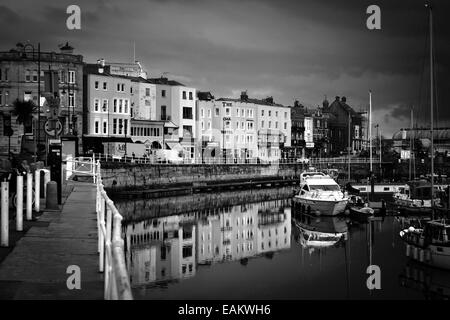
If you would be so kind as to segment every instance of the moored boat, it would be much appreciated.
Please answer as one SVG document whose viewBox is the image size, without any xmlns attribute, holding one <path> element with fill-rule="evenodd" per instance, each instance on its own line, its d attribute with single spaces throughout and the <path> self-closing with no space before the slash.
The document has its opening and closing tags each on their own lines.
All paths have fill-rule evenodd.
<svg viewBox="0 0 450 320">
<path fill-rule="evenodd" d="M 344 212 L 349 198 L 341 191 L 340 187 L 335 180 L 322 172 L 314 171 L 305 171 L 300 176 L 300 188 L 294 196 L 294 200 L 305 206 L 305 212 L 308 212 L 323 215 L 329 215 L 333 216 Z"/>
<path fill-rule="evenodd" d="M 399 232 L 400 236 L 406 245 L 406 255 L 412 259 L 431 266 L 446 269 L 450 269 L 450 220 L 445 219 L 426 221 L 423 226 L 423 228 L 415 228 L 412 226 Z"/>
<path fill-rule="evenodd" d="M 440 207 L 440 199 L 435 196 L 432 202 L 432 184 L 425 180 L 417 180 L 408 182 L 404 188 L 400 188 L 398 192 L 393 195 L 395 205 L 400 212 L 404 214 L 431 214 L 433 210 L 433 206 Z M 435 195 L 439 192 L 439 188 L 437 186 L 433 186 Z"/>
</svg>

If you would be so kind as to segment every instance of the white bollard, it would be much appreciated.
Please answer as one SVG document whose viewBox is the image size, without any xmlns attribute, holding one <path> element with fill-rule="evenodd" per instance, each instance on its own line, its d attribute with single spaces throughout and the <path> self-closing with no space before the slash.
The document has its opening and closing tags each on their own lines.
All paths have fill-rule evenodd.
<svg viewBox="0 0 450 320">
<path fill-rule="evenodd" d="M 23 231 L 23 176 L 21 175 L 17 175 L 16 186 L 17 186 L 16 195 L 16 230 L 19 231 Z"/>
<path fill-rule="evenodd" d="M 40 212 L 40 170 L 36 170 L 35 173 L 35 189 L 34 187 L 35 195 L 35 210 L 36 212 Z"/>
<path fill-rule="evenodd" d="M 9 182 L 3 181 L 5 182 L 1 182 L 1 215 L 0 219 L 1 227 L 1 236 L 0 245 L 3 247 L 8 247 L 9 243 L 9 205 L 8 201 L 9 197 Z"/>
<path fill-rule="evenodd" d="M 47 185 L 49 181 L 50 183 L 50 171 L 45 169 L 44 172 L 44 199 L 48 198 L 47 197 Z"/>
<path fill-rule="evenodd" d="M 33 184 L 33 180 L 32 173 L 28 172 L 27 175 L 27 183 L 26 202 L 26 218 L 28 221 L 32 220 L 32 198 Z"/>
<path fill-rule="evenodd" d="M 67 156 L 66 161 L 66 175 L 65 180 L 69 180 L 69 179 L 72 175 L 73 170 L 73 166 L 74 164 L 72 156 Z"/>
</svg>

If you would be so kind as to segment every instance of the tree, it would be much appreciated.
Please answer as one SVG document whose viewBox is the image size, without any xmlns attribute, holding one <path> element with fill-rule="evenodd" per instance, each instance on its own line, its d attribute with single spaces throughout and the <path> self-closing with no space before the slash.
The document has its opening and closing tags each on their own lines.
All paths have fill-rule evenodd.
<svg viewBox="0 0 450 320">
<path fill-rule="evenodd" d="M 17 118 L 16 120 L 19 124 L 28 125 L 32 119 L 32 115 L 35 111 L 37 108 L 36 104 L 32 101 L 30 100 L 26 101 L 22 101 L 18 99 L 16 99 L 13 104 L 14 109 L 13 114 L 18 117 Z"/>
</svg>

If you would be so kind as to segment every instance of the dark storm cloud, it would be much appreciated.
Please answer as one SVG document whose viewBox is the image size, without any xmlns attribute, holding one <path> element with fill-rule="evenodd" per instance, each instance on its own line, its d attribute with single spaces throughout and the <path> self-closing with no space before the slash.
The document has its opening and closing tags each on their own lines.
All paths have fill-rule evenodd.
<svg viewBox="0 0 450 320">
<path fill-rule="evenodd" d="M 247 88 L 250 95 L 261 97 L 272 94 L 276 101 L 290 105 L 295 97 L 311 107 L 322 103 L 323 97 L 346 96 L 351 105 L 358 109 L 366 109 L 368 102 L 368 89 L 374 92 L 374 120 L 387 126 L 386 130 L 394 131 L 409 118 L 409 106 L 415 105 L 422 110 L 422 118 L 427 119 L 427 79 L 426 40 L 428 17 L 422 0 L 396 1 L 349 0 L 345 1 L 325 0 L 320 1 L 260 0 L 191 0 L 77 1 L 82 11 L 82 30 L 70 31 L 65 28 L 66 10 L 71 1 L 21 1 L 6 0 L 0 11 L 0 40 L 5 51 L 19 41 L 40 42 L 45 50 L 56 50 L 57 45 L 68 41 L 91 62 L 101 57 L 118 61 L 131 61 L 135 42 L 137 57 L 154 77 L 168 71 L 170 76 L 201 90 L 212 90 L 216 96 L 235 95 Z M 437 79 L 440 106 L 450 99 L 449 83 L 450 29 L 446 27 L 446 12 L 450 12 L 450 1 L 435 1 L 435 32 Z M 382 30 L 370 31 L 366 28 L 366 7 L 374 3 L 381 7 Z M 442 109 L 440 119 L 450 118 L 450 112 Z"/>
</svg>

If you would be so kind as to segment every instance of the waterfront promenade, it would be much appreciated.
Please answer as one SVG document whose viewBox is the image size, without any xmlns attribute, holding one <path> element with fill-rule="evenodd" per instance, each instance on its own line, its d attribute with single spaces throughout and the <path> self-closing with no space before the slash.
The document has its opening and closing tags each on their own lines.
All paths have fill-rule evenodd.
<svg viewBox="0 0 450 320">
<path fill-rule="evenodd" d="M 95 207 L 95 184 L 69 181 L 64 185 L 62 209 L 58 211 L 45 211 L 38 219 L 39 223 L 31 227 L 15 245 L 14 249 L 9 254 L 0 264 L 0 299 L 103 299 L 103 275 L 98 272 L 97 233 L 97 227 Z M 81 270 L 81 289 L 68 290 L 66 282 L 70 274 L 66 273 L 67 267 L 73 265 L 79 266 Z"/>
</svg>

